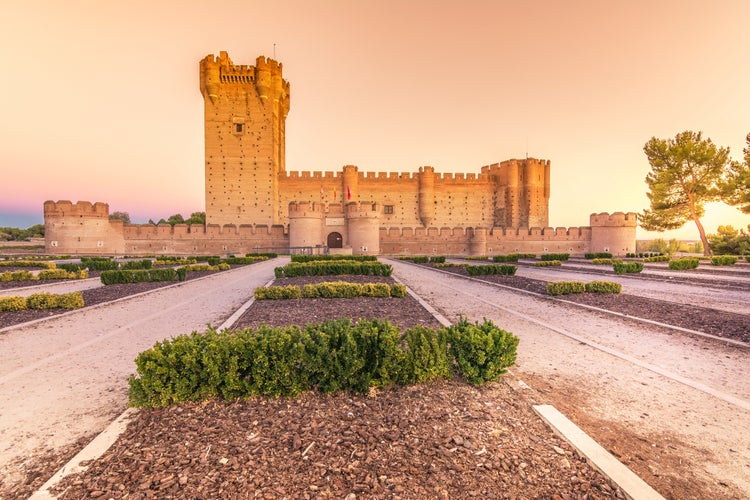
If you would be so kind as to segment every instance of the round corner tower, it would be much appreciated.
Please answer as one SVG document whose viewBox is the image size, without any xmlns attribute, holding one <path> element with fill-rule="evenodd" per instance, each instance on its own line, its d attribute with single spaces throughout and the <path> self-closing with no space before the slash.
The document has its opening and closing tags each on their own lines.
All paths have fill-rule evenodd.
<svg viewBox="0 0 750 500">
<path fill-rule="evenodd" d="M 621 212 L 615 212 L 611 214 L 606 213 L 590 214 L 591 239 L 590 252 L 594 253 L 601 252 L 611 253 L 615 256 L 622 256 L 626 254 L 635 252 L 636 240 L 637 214 L 632 212 L 625 213 Z"/>
<path fill-rule="evenodd" d="M 348 227 L 348 234 L 349 244 L 352 249 L 352 253 L 356 255 L 380 255 L 380 241 L 379 232 L 381 207 L 376 203 L 360 203 L 350 202 L 345 207 L 345 215 Z"/>
</svg>

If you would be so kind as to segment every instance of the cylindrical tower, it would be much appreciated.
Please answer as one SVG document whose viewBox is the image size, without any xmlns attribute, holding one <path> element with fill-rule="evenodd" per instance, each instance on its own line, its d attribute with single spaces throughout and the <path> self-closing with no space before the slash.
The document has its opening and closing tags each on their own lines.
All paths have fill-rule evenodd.
<svg viewBox="0 0 750 500">
<path fill-rule="evenodd" d="M 324 245 L 323 236 L 323 205 L 318 203 L 299 202 L 299 203 L 293 202 L 289 204 L 289 241 L 290 247 L 312 247 Z"/>
<path fill-rule="evenodd" d="M 359 177 L 358 168 L 353 165 L 347 165 L 343 167 L 343 169 L 341 192 L 341 203 L 355 202 L 359 201 L 358 184 Z"/>
<path fill-rule="evenodd" d="M 637 214 L 632 212 L 626 213 L 620 212 L 616 212 L 611 214 L 605 213 L 591 214 L 590 218 L 591 236 L 591 241 L 589 251 L 593 253 L 602 252 L 606 252 L 611 253 L 615 256 L 622 256 L 626 254 L 635 252 L 637 219 Z"/>
<path fill-rule="evenodd" d="M 433 221 L 435 216 L 435 196 L 434 189 L 435 179 L 434 168 L 430 166 L 426 166 L 419 169 L 419 185 L 418 204 L 420 221 L 424 227 L 429 227 Z"/>
<path fill-rule="evenodd" d="M 480 256 L 487 255 L 487 229 L 483 228 L 470 228 L 467 232 L 469 231 L 473 233 L 469 239 L 469 254 L 475 256 Z"/>
<path fill-rule="evenodd" d="M 381 208 L 376 203 L 348 203 L 345 208 L 345 215 L 347 220 L 348 230 L 349 244 L 354 255 L 377 255 L 380 253 L 379 238 L 379 224 Z"/>
</svg>

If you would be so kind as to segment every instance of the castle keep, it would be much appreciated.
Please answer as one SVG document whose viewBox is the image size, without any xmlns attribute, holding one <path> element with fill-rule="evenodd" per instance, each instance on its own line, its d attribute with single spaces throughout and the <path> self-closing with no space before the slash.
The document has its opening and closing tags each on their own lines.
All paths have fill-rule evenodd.
<svg viewBox="0 0 750 500">
<path fill-rule="evenodd" d="M 362 254 L 450 254 L 482 255 L 506 253 L 583 252 L 608 251 L 618 255 L 635 250 L 636 213 L 595 214 L 590 217 L 590 226 L 577 228 L 548 228 L 550 187 L 550 161 L 528 158 L 489 165 L 472 174 L 439 174 L 429 165 L 410 173 L 361 172 L 355 165 L 344 166 L 340 172 L 287 172 L 285 162 L 285 121 L 290 108 L 290 84 L 282 78 L 282 64 L 259 56 L 254 66 L 235 65 L 224 51 L 217 57 L 210 55 L 199 62 L 200 90 L 204 100 L 206 226 L 132 225 L 110 220 L 106 203 L 44 202 L 46 251 L 50 253 L 94 254 L 223 254 L 306 247 L 328 248 L 335 252 Z"/>
</svg>

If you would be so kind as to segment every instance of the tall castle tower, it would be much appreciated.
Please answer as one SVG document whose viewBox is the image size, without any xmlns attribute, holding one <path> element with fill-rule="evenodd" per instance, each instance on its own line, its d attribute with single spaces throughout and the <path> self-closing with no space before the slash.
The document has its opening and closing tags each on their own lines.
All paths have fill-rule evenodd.
<svg viewBox="0 0 750 500">
<path fill-rule="evenodd" d="M 271 225 L 281 223 L 282 215 L 279 199 L 279 176 L 285 172 L 285 121 L 290 107 L 290 85 L 282 77 L 282 65 L 271 59 L 257 58 L 255 66 L 235 65 L 224 50 L 219 56 L 209 55 L 200 62 L 200 87 L 204 100 L 206 224 L 262 224 Z"/>
</svg>

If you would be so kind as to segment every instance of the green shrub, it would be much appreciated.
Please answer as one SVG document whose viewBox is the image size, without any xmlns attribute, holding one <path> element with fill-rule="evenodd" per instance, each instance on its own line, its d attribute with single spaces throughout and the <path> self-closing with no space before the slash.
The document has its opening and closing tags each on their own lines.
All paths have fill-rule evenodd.
<svg viewBox="0 0 750 500">
<path fill-rule="evenodd" d="M 584 255 L 585 259 L 591 260 L 594 259 L 610 259 L 614 256 L 611 253 L 607 252 L 596 252 L 592 253 L 585 253 Z"/>
<path fill-rule="evenodd" d="M 315 284 L 304 285 L 302 292 L 302 298 L 353 298 L 361 295 L 362 289 L 361 284 L 339 281 L 337 282 L 323 282 Z"/>
<path fill-rule="evenodd" d="M 392 272 L 392 266 L 380 262 L 340 260 L 332 261 L 315 261 L 300 263 L 294 262 L 282 267 L 278 267 L 274 270 L 276 278 L 315 275 L 341 275 L 345 274 L 358 275 L 373 275 L 390 276 Z"/>
<path fill-rule="evenodd" d="M 128 283 L 168 281 L 174 281 L 177 274 L 174 268 L 160 268 L 162 269 L 134 270 L 116 270 L 102 271 L 100 278 L 101 282 L 105 285 Z"/>
<path fill-rule="evenodd" d="M 471 324 L 462 316 L 458 323 L 449 327 L 446 332 L 451 356 L 456 365 L 458 373 L 471 384 L 479 385 L 485 382 L 496 381 L 516 362 L 516 350 L 519 339 L 510 333 L 498 328 L 490 321 L 485 319 L 482 324 L 477 323 Z"/>
<path fill-rule="evenodd" d="M 317 261 L 354 261 L 358 262 L 377 261 L 377 256 L 359 255 L 319 255 L 293 254 L 291 257 L 291 262 L 295 263 L 303 263 Z"/>
<path fill-rule="evenodd" d="M 91 257 L 81 257 L 81 264 L 86 266 L 90 270 L 104 271 L 109 270 L 114 270 L 119 269 L 119 263 L 111 258 Z"/>
<path fill-rule="evenodd" d="M 496 380 L 515 362 L 518 338 L 489 322 L 470 324 L 463 317 L 457 325 L 435 331 L 417 326 L 402 333 L 386 320 L 359 321 L 356 325 L 347 319 L 306 326 L 303 330 L 297 327 L 270 328 L 264 325 L 255 330 L 247 329 L 234 332 L 209 330 L 204 334 L 192 333 L 159 342 L 136 358 L 137 375 L 129 378 L 129 397 L 132 405 L 158 407 L 176 403 L 219 397 L 225 400 L 255 396 L 295 396 L 306 390 L 325 392 L 352 390 L 363 393 L 371 387 L 399 383 L 403 384 L 451 377 L 451 366 L 469 382 L 475 384 Z"/>
<path fill-rule="evenodd" d="M 670 257 L 665 255 L 661 255 L 657 256 L 645 257 L 642 262 L 652 263 L 650 262 L 666 262 L 670 260 Z"/>
<path fill-rule="evenodd" d="M 670 260 L 668 266 L 670 270 L 684 270 L 697 268 L 699 264 L 699 259 L 695 258 L 682 258 L 680 259 Z"/>
<path fill-rule="evenodd" d="M 287 286 L 279 286 L 257 287 L 254 291 L 254 296 L 256 300 L 268 300 L 291 299 L 297 299 L 301 297 L 301 291 L 299 286 L 293 285 L 289 285 Z"/>
<path fill-rule="evenodd" d="M 711 264 L 715 266 L 719 266 L 734 265 L 737 261 L 737 256 L 729 255 L 723 255 L 719 256 L 715 256 L 711 258 Z"/>
<path fill-rule="evenodd" d="M 582 293 L 586 291 L 585 285 L 583 282 L 575 281 L 560 281 L 558 282 L 551 282 L 547 284 L 547 293 L 553 296 L 576 293 Z"/>
<path fill-rule="evenodd" d="M 543 261 L 552 261 L 557 260 L 562 261 L 566 261 L 570 258 L 568 253 L 549 253 L 547 254 L 542 254 L 540 258 Z"/>
<path fill-rule="evenodd" d="M 446 257 L 444 256 L 432 256 L 429 258 L 429 262 L 432 263 L 436 263 L 440 264 L 441 263 L 445 263 Z"/>
<path fill-rule="evenodd" d="M 207 263 L 212 266 L 218 266 L 221 262 L 221 258 L 217 256 L 213 256 L 211 257 L 207 257 L 206 260 Z"/>
<path fill-rule="evenodd" d="M 0 261 L 0 267 L 32 267 L 48 269 L 52 269 L 56 268 L 56 264 L 53 262 L 36 261 L 19 259 L 17 260 L 12 260 Z"/>
<path fill-rule="evenodd" d="M 614 272 L 619 275 L 619 274 L 634 273 L 640 273 L 643 269 L 643 263 L 639 262 L 614 262 L 613 265 Z"/>
<path fill-rule="evenodd" d="M 433 266 L 436 268 L 465 268 L 469 266 L 471 264 L 464 264 L 466 263 L 461 264 L 453 263 L 438 263 Z"/>
<path fill-rule="evenodd" d="M 27 309 L 27 297 L 9 296 L 5 297 L 0 297 L 0 312 L 14 311 L 18 311 Z"/>
<path fill-rule="evenodd" d="M 563 263 L 559 260 L 541 260 L 543 261 L 535 262 L 535 267 L 544 267 L 557 266 L 561 266 L 562 264 Z"/>
<path fill-rule="evenodd" d="M 268 260 L 268 257 L 262 256 L 252 256 L 250 257 L 228 257 L 222 260 L 225 263 L 231 265 L 246 265 L 255 263 L 255 262 Z"/>
<path fill-rule="evenodd" d="M 750 255 L 749 255 L 745 257 L 746 261 L 749 262 L 750 262 Z"/>
<path fill-rule="evenodd" d="M 592 281 L 585 285 L 585 292 L 596 293 L 619 294 L 622 290 L 622 285 L 616 282 L 600 281 Z"/>
<path fill-rule="evenodd" d="M 40 270 L 37 276 L 39 280 L 66 279 L 84 279 L 88 278 L 88 272 L 85 270 L 81 270 L 69 272 L 64 269 L 48 269 L 48 270 Z"/>
<path fill-rule="evenodd" d="M 424 264 L 429 262 L 429 257 L 427 256 L 402 256 L 398 258 L 401 260 L 406 261 L 410 261 L 417 264 Z"/>
<path fill-rule="evenodd" d="M 615 263 L 622 263 L 622 259 L 602 258 L 593 258 L 591 261 L 592 264 L 597 265 L 612 265 Z"/>
<path fill-rule="evenodd" d="M 488 265 L 479 265 L 475 266 L 471 265 L 466 266 L 466 270 L 470 276 L 487 275 L 513 275 L 516 273 L 517 267 L 513 265 L 492 264 Z"/>
<path fill-rule="evenodd" d="M 491 258 L 495 262 L 516 262 L 520 259 L 518 254 L 510 254 L 508 255 L 496 255 Z"/>
<path fill-rule="evenodd" d="M 153 262 L 148 259 L 143 259 L 145 260 L 140 260 L 123 262 L 120 267 L 121 269 L 125 270 L 148 269 L 152 269 Z"/>
<path fill-rule="evenodd" d="M 54 294 L 43 292 L 42 293 L 32 294 L 26 298 L 26 304 L 28 309 L 52 309 L 57 308 L 74 309 L 84 307 L 83 297 L 81 292 L 74 292 L 66 294 Z"/>
<path fill-rule="evenodd" d="M 0 274 L 0 282 L 21 281 L 29 281 L 38 280 L 39 278 L 33 275 L 32 271 L 22 270 L 18 270 L 16 271 L 7 271 Z"/>
<path fill-rule="evenodd" d="M 401 298 L 406 297 L 407 293 L 407 289 L 405 285 L 401 284 L 392 284 L 391 287 L 390 294 L 391 292 L 391 297 L 396 298 Z"/>
<path fill-rule="evenodd" d="M 402 356 L 399 361 L 396 373 L 396 383 L 403 385 L 408 385 L 428 382 L 434 380 L 447 379 L 451 378 L 450 366 L 448 357 L 447 334 L 447 329 L 432 330 L 419 325 L 409 329 L 402 333 L 399 339 L 399 343 L 402 349 Z"/>
<path fill-rule="evenodd" d="M 379 297 L 384 298 L 391 297 L 391 285 L 387 283 L 367 283 L 361 285 L 360 290 L 360 295 L 370 297 Z"/>
<path fill-rule="evenodd" d="M 277 253 L 270 252 L 268 253 L 248 253 L 244 256 L 249 257 L 265 257 L 269 259 L 277 258 Z"/>
<path fill-rule="evenodd" d="M 179 267 L 175 269 L 176 274 L 179 282 L 184 282 L 186 279 L 188 271 L 187 266 L 182 266 L 184 267 Z"/>
<path fill-rule="evenodd" d="M 68 263 L 62 263 L 57 265 L 58 269 L 63 269 L 69 272 L 75 272 L 81 270 L 83 270 L 87 268 L 84 264 Z"/>
</svg>

